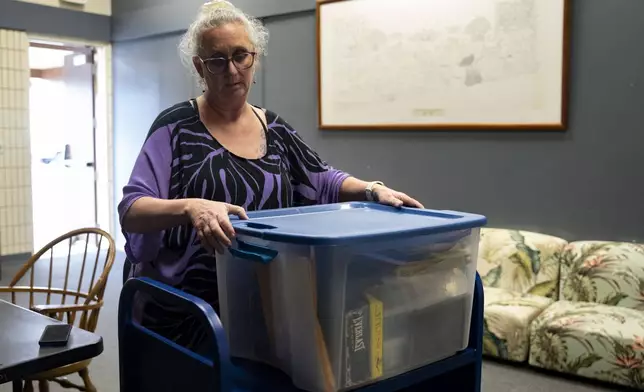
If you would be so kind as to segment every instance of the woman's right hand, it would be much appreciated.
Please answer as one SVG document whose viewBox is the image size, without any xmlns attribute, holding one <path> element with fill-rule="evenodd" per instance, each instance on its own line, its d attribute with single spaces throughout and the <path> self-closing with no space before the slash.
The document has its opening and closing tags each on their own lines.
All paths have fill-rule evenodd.
<svg viewBox="0 0 644 392">
<path fill-rule="evenodd" d="M 242 219 L 248 219 L 245 210 L 241 207 L 225 203 L 201 199 L 191 199 L 187 208 L 187 212 L 192 224 L 196 231 L 200 239 L 203 246 L 213 255 L 215 251 L 218 253 L 223 254 L 226 248 L 230 247 L 235 234 L 234 229 L 230 221 L 229 216 L 231 214 L 235 215 Z"/>
</svg>

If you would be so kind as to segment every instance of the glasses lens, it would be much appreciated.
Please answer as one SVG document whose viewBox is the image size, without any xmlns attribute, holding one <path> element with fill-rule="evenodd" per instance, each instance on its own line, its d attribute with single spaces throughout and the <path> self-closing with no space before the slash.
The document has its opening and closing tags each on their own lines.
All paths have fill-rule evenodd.
<svg viewBox="0 0 644 392">
<path fill-rule="evenodd" d="M 204 61 L 209 72 L 213 74 L 220 74 L 226 72 L 228 65 L 228 60 L 222 57 L 220 58 L 211 58 Z M 249 68 L 253 65 L 254 61 L 254 57 L 252 53 L 240 53 L 232 56 L 232 61 L 238 70 L 244 70 Z"/>
<path fill-rule="evenodd" d="M 224 72 L 227 64 L 227 60 L 224 58 L 211 58 L 213 59 L 208 59 L 206 63 L 207 68 L 211 73 L 216 74 Z"/>
<path fill-rule="evenodd" d="M 234 56 L 233 57 L 233 61 L 239 70 L 240 69 L 245 69 L 250 68 L 253 64 L 254 58 L 252 54 L 250 53 L 241 53 Z"/>
</svg>

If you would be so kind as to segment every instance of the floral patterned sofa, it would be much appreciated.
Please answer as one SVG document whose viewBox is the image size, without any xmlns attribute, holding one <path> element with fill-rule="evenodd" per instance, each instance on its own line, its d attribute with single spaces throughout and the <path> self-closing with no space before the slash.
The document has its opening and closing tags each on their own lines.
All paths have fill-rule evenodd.
<svg viewBox="0 0 644 392">
<path fill-rule="evenodd" d="M 644 245 L 610 242 L 585 241 L 569 243 L 561 256 L 560 300 L 551 305 L 531 323 L 529 364 L 538 367 L 563 372 L 637 388 L 644 388 Z"/>
<path fill-rule="evenodd" d="M 539 233 L 503 229 L 485 228 L 481 232 L 477 270 L 483 279 L 485 292 L 484 349 L 485 355 L 518 362 L 526 362 L 532 366 L 636 388 L 644 390 L 644 245 L 639 244 L 601 241 L 588 241 L 568 242 L 563 239 Z"/>
<path fill-rule="evenodd" d="M 484 228 L 481 232 L 477 269 L 483 280 L 485 293 L 484 346 L 484 354 L 511 361 L 523 362 L 528 360 L 530 326 L 533 320 L 557 299 L 559 294 L 559 256 L 567 245 L 567 241 L 556 237 L 532 232 Z"/>
</svg>

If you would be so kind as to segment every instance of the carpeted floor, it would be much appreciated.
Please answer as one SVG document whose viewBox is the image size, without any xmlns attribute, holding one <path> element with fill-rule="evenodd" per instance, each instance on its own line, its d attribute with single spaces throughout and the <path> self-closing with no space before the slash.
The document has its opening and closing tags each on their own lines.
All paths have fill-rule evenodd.
<svg viewBox="0 0 644 392">
<path fill-rule="evenodd" d="M 621 388 L 601 386 L 576 380 L 571 380 L 554 375 L 541 373 L 529 368 L 520 367 L 498 363 L 493 361 L 485 361 L 483 367 L 483 392 L 602 392 L 617 391 Z M 118 254 L 105 294 L 105 307 L 101 313 L 97 331 L 104 339 L 104 351 L 102 355 L 95 359 L 90 367 L 90 375 L 99 392 L 118 392 L 118 386 L 117 308 L 121 282 L 122 269 L 124 254 Z M 0 282 L 0 287 L 7 284 L 23 263 L 5 262 L 2 266 L 2 278 Z M 11 392 L 11 384 L 2 384 L 0 388 L 0 392 Z M 50 389 L 53 392 L 59 392 L 65 390 L 53 384 Z M 79 378 L 74 375 L 71 379 L 80 382 Z M 63 280 L 63 276 L 57 276 L 56 278 Z"/>
</svg>

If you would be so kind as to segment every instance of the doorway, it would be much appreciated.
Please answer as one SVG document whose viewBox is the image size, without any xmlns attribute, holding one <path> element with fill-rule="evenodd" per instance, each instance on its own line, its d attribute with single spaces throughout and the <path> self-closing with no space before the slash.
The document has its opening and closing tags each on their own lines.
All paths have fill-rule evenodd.
<svg viewBox="0 0 644 392">
<path fill-rule="evenodd" d="M 39 249 L 55 238 L 71 230 L 84 227 L 98 227 L 97 184 L 96 162 L 97 148 L 107 150 L 107 146 L 96 145 L 96 62 L 96 48 L 89 46 L 31 40 L 29 51 L 30 85 L 29 95 L 31 162 L 34 249 Z M 84 243 L 79 243 L 80 247 L 84 248 Z"/>
</svg>

